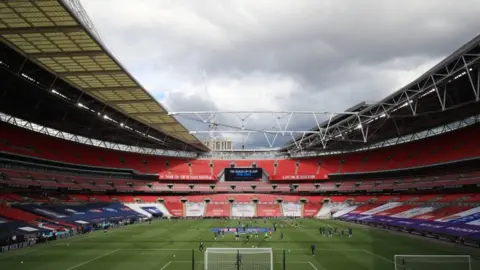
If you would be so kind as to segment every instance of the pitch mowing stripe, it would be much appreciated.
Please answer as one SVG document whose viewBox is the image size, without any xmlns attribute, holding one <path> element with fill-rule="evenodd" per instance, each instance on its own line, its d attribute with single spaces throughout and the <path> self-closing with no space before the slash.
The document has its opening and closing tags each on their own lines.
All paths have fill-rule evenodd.
<svg viewBox="0 0 480 270">
<path fill-rule="evenodd" d="M 99 256 L 89 260 L 76 265 L 65 270 L 72 270 L 77 268 L 94 261 L 101 258 L 105 257 L 118 251 L 120 250 L 118 249 L 116 250 L 114 250 Z"/>
<path fill-rule="evenodd" d="M 17 253 L 11 254 L 9 255 L 11 256 L 7 255 L 0 257 L 0 261 L 1 260 L 14 257 L 16 256 L 20 256 L 28 254 L 34 252 L 38 251 L 35 249 L 36 250 L 32 250 L 25 252 L 21 253 Z"/>
</svg>

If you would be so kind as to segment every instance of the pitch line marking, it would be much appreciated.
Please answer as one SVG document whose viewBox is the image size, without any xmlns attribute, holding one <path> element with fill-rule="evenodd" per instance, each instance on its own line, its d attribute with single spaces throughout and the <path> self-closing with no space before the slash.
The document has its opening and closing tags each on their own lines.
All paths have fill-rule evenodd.
<svg viewBox="0 0 480 270">
<path fill-rule="evenodd" d="M 332 249 L 322 248 L 318 248 L 315 250 L 328 251 L 336 252 L 347 251 L 347 252 L 350 251 L 362 252 L 364 250 L 360 249 Z M 273 249 L 273 251 L 281 251 L 285 250 L 286 251 L 290 250 L 293 251 L 304 251 L 308 250 L 310 251 L 312 249 L 292 249 L 284 248 L 282 249 Z"/>
<path fill-rule="evenodd" d="M 172 261 L 170 261 L 159 270 L 164 270 L 166 267 L 172 263 Z"/>
<path fill-rule="evenodd" d="M 310 262 L 307 263 L 310 264 L 315 270 L 319 270 Z"/>
<path fill-rule="evenodd" d="M 131 249 L 127 248 L 125 249 L 121 249 L 119 250 L 132 251 L 190 251 L 194 248 L 190 249 L 154 249 L 156 248 L 148 249 Z M 316 250 L 324 251 L 337 252 L 365 252 L 365 250 L 359 249 L 327 249 L 317 248 Z M 286 248 L 284 249 L 273 249 L 274 252 L 279 252 L 284 251 L 288 252 L 288 250 L 293 251 L 306 251 L 311 249 L 290 249 Z"/>
<path fill-rule="evenodd" d="M 67 269 L 65 270 L 72 270 L 77 268 L 94 261 L 107 256 L 112 254 L 120 250 L 118 249 L 111 251 L 104 254 L 96 257 L 92 259 L 86 261 L 78 264 L 74 266 Z"/>
<path fill-rule="evenodd" d="M 307 264 L 310 262 L 302 261 L 290 261 L 286 262 L 286 264 Z M 275 264 L 282 264 L 284 263 L 280 261 L 276 261 Z"/>
<path fill-rule="evenodd" d="M 387 258 L 377 254 L 371 252 L 367 250 L 363 249 L 363 253 L 364 252 L 368 254 L 381 259 L 390 263 L 396 264 L 395 263 L 395 262 Z"/>
</svg>

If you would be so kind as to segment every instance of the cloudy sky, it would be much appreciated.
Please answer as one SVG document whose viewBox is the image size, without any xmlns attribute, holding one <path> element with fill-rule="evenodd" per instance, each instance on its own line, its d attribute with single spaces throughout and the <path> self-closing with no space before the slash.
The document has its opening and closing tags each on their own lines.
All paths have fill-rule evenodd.
<svg viewBox="0 0 480 270">
<path fill-rule="evenodd" d="M 170 111 L 216 110 L 221 111 L 321 111 L 340 112 L 362 101 L 376 101 L 395 91 L 414 79 L 479 33 L 480 17 L 480 0 L 451 1 L 447 0 L 363 0 L 181 0 L 80 0 L 106 45 L 126 68 Z M 272 115 L 254 116 L 247 122 L 247 129 L 270 130 L 279 128 Z M 291 119 L 290 129 L 309 129 L 315 125 L 313 116 L 298 116 Z M 269 146 L 261 133 L 247 139 L 246 147 Z M 234 117 L 219 117 L 220 124 L 240 126 Z M 202 129 L 197 122 L 179 118 L 188 128 Z M 246 138 L 229 134 L 237 143 Z M 280 127 L 286 123 L 287 115 L 281 115 Z M 277 143 L 284 142 L 287 138 L 278 138 Z"/>
</svg>

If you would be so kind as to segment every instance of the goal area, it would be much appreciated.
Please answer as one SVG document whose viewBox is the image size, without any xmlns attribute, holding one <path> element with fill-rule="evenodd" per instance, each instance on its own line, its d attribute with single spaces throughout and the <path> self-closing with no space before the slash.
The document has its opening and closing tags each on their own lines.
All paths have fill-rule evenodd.
<svg viewBox="0 0 480 270">
<path fill-rule="evenodd" d="M 273 270 L 273 253 L 271 248 L 207 248 L 205 252 L 205 262 L 204 260 L 205 270 L 238 270 L 242 269 L 257 270 Z"/>
<path fill-rule="evenodd" d="M 472 270 L 471 261 L 470 255 L 394 255 L 395 270 Z"/>
</svg>

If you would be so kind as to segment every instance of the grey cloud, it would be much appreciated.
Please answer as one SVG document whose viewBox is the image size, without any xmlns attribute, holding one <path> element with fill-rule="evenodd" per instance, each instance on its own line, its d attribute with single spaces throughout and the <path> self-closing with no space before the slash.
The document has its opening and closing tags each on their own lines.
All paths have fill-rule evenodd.
<svg viewBox="0 0 480 270">
<path fill-rule="evenodd" d="M 412 0 L 398 1 L 368 1 L 344 0 L 318 1 L 314 0 L 292 1 L 287 0 L 257 1 L 224 0 L 184 1 L 137 0 L 133 6 L 130 0 L 81 0 L 106 44 L 126 67 L 156 96 L 166 95 L 162 102 L 171 110 L 219 110 L 231 103 L 231 98 L 237 98 L 245 110 L 250 110 L 254 101 L 239 98 L 240 94 L 252 95 L 262 91 L 266 110 L 278 107 L 288 110 L 342 111 L 362 101 L 378 100 L 396 90 L 476 35 L 478 31 L 480 7 L 477 0 L 463 0 L 461 4 L 447 0 L 435 1 Z M 312 127 L 315 123 L 310 119 L 301 119 L 293 122 L 292 128 Z M 208 81 L 212 83 L 210 96 L 205 93 L 202 77 L 203 69 L 208 72 Z M 253 128 L 262 128 L 271 121 L 258 119 L 251 124 Z M 189 127 L 200 128 L 202 124 L 181 119 Z M 225 118 L 224 122 L 233 123 L 233 119 Z M 263 102 L 255 102 L 255 106 L 261 106 Z"/>
</svg>

